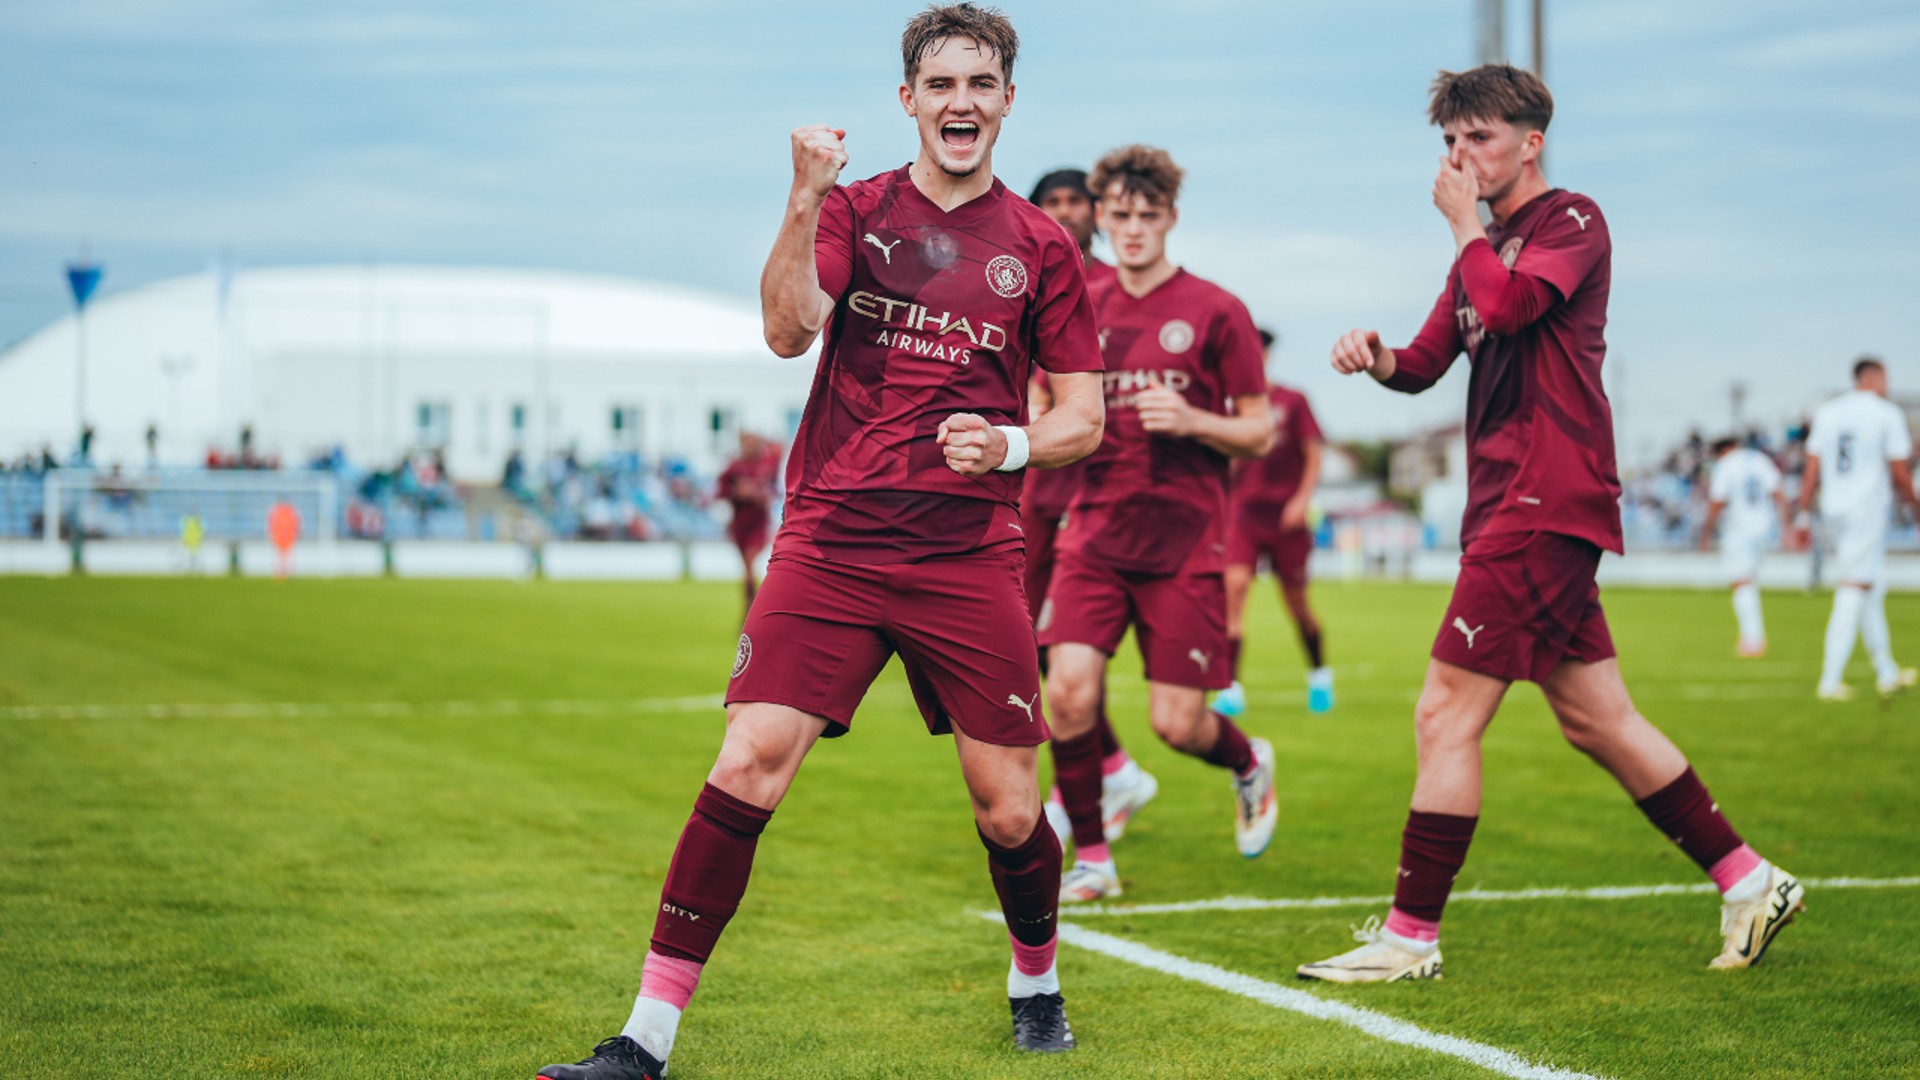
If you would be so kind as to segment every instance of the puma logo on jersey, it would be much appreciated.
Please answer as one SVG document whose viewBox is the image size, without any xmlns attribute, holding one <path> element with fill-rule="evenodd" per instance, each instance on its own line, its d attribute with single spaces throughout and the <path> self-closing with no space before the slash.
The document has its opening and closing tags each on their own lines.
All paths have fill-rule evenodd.
<svg viewBox="0 0 1920 1080">
<path fill-rule="evenodd" d="M 1458 630 L 1465 636 L 1469 649 L 1474 648 L 1476 635 L 1483 629 L 1485 625 L 1469 628 L 1463 618 L 1456 616 L 1451 626 Z"/>
<path fill-rule="evenodd" d="M 898 238 L 891 244 L 883 244 L 874 234 L 869 232 L 864 237 L 865 242 L 871 243 L 882 251 L 886 262 L 890 267 L 891 249 L 901 242 Z"/>
<path fill-rule="evenodd" d="M 1574 207 L 1568 207 L 1567 210 L 1568 215 L 1574 218 L 1582 231 L 1586 228 L 1587 224 L 1591 219 L 1592 215 L 1581 216 Z"/>
<path fill-rule="evenodd" d="M 1038 700 L 1038 693 L 1030 700 L 1023 700 L 1016 695 L 1009 694 L 1007 704 L 1011 706 L 1019 706 L 1026 711 L 1030 723 L 1034 721 L 1033 709 Z"/>
<path fill-rule="evenodd" d="M 1196 647 L 1189 650 L 1188 657 L 1194 661 L 1203 671 L 1207 670 L 1210 664 L 1211 653 L 1200 650 Z"/>
</svg>

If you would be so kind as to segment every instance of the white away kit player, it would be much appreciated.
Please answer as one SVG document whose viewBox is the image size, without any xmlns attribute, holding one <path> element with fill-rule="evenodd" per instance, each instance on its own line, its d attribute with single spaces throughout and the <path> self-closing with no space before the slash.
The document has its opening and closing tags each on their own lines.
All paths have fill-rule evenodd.
<svg viewBox="0 0 1920 1080">
<path fill-rule="evenodd" d="M 1757 578 L 1761 557 L 1771 541 L 1774 522 L 1779 521 L 1782 538 L 1790 534 L 1790 515 L 1780 472 L 1769 455 L 1756 448 L 1742 446 L 1736 438 L 1717 439 L 1712 448 L 1716 458 L 1709 487 L 1709 508 L 1701 529 L 1701 547 L 1710 546 L 1718 522 L 1723 572 L 1731 588 L 1738 629 L 1737 654 L 1744 658 L 1764 657 L 1767 643 Z"/>
</svg>

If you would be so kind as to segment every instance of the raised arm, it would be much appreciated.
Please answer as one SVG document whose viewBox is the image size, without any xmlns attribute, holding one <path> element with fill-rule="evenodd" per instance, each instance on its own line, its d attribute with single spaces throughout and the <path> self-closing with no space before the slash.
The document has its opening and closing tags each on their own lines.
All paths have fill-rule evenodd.
<svg viewBox="0 0 1920 1080">
<path fill-rule="evenodd" d="M 794 174 L 787 209 L 761 279 L 763 330 L 768 346 L 780 357 L 801 356 L 812 344 L 831 316 L 837 297 L 822 288 L 817 260 L 816 241 L 823 204 L 833 192 L 840 172 L 848 158 L 842 143 L 846 131 L 816 124 L 792 132 Z"/>
</svg>

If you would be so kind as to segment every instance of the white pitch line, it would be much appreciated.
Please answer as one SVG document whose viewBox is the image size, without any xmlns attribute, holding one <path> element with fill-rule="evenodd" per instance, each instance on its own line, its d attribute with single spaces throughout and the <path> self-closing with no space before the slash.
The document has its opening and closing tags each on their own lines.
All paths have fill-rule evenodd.
<svg viewBox="0 0 1920 1080">
<path fill-rule="evenodd" d="M 1351 1027 L 1377 1039 L 1454 1057 L 1497 1073 L 1522 1080 L 1599 1080 L 1591 1075 L 1533 1063 L 1511 1052 L 1459 1037 L 1436 1033 L 1390 1016 L 1189 959 L 1061 921 L 1058 932 L 1062 941 L 1127 963 L 1234 994 L 1268 1006 Z"/>
<path fill-rule="evenodd" d="M 1219 911 L 1230 912 L 1378 906 L 1392 903 L 1392 895 L 1377 896 L 1288 898 L 1228 897 L 1196 901 L 1130 905 L 1075 906 L 1062 912 L 1068 918 L 1115 917 Z M 1449 901 L 1521 901 L 1551 899 L 1611 900 L 1687 894 L 1709 894 L 1718 891 L 1710 881 L 1701 883 L 1581 888 L 1550 887 L 1503 891 L 1472 889 L 1453 892 Z M 1920 876 L 1886 878 L 1835 877 L 1800 879 L 1808 889 L 1882 889 L 1920 887 Z"/>
<path fill-rule="evenodd" d="M 291 719 L 312 720 L 358 718 L 552 716 L 591 715 L 611 713 L 677 713 L 724 707 L 723 694 L 614 700 L 575 700 L 395 702 L 139 704 L 102 705 L 53 705 L 0 707 L 0 721 L 77 720 L 208 719 L 225 720 Z"/>
</svg>

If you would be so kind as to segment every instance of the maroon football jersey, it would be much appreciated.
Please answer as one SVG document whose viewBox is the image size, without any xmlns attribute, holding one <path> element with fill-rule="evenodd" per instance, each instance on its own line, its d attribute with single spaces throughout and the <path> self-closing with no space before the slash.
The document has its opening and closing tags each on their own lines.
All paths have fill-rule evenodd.
<svg viewBox="0 0 1920 1080">
<path fill-rule="evenodd" d="M 1181 270 L 1145 297 L 1133 297 L 1115 280 L 1092 291 L 1105 364 L 1106 427 L 1100 447 L 1089 459 L 1060 543 L 1063 550 L 1126 572 L 1165 574 L 1176 572 L 1216 573 L 1221 571 L 1229 459 L 1195 439 L 1147 433 L 1141 426 L 1134 399 L 1153 376 L 1197 408 L 1226 415 L 1232 398 L 1266 391 L 1261 343 L 1248 311 L 1235 296 L 1208 281 Z"/>
<path fill-rule="evenodd" d="M 1547 283 L 1558 299 L 1530 324 L 1502 337 L 1488 332 L 1467 296 L 1458 258 L 1435 308 L 1386 386 L 1416 393 L 1438 381 L 1464 348 L 1472 364 L 1466 427 L 1469 493 L 1462 529 L 1463 547 L 1480 534 L 1544 531 L 1581 538 L 1614 553 L 1623 551 L 1612 417 L 1601 379 L 1612 245 L 1605 220 L 1589 198 L 1557 188 L 1528 202 L 1505 223 L 1488 228 L 1490 248 L 1512 271 Z"/>
<path fill-rule="evenodd" d="M 996 180 L 988 193 L 948 212 L 926 199 L 903 168 L 833 190 L 824 204 L 816 236 L 816 261 L 821 288 L 835 299 L 813 386 L 789 457 L 786 515 L 775 546 L 851 563 L 899 563 L 1019 544 L 1019 473 L 966 477 L 951 471 L 935 438 L 940 423 L 955 412 L 975 413 L 995 425 L 1025 425 L 1028 382 L 1034 365 L 1056 372 L 1100 371 L 1100 356 L 1078 248 L 1057 223 Z"/>
<path fill-rule="evenodd" d="M 1322 440 L 1322 433 L 1304 395 L 1289 387 L 1274 385 L 1269 389 L 1268 399 L 1275 430 L 1275 442 L 1266 457 L 1236 461 L 1232 476 L 1231 502 L 1237 514 L 1246 519 L 1277 519 L 1280 512 L 1299 490 L 1304 476 L 1306 445 Z"/>
<path fill-rule="evenodd" d="M 766 446 L 756 455 L 735 457 L 716 480 L 716 493 L 719 498 L 730 503 L 737 513 L 750 508 L 764 509 L 771 504 L 780 467 L 780 449 L 776 446 Z"/>
<path fill-rule="evenodd" d="M 1057 518 L 1065 513 L 1080 485 L 1086 459 L 1061 468 L 1026 470 L 1022 506 L 1047 518 Z M 1103 283 L 1111 281 L 1117 273 L 1113 266 L 1096 259 L 1087 259 L 1084 268 L 1089 294 Z"/>
</svg>

